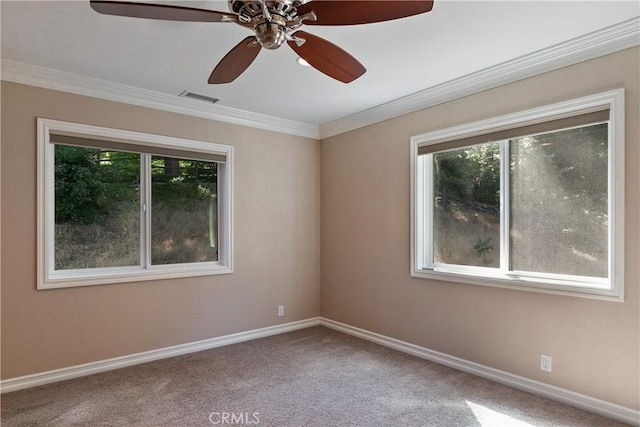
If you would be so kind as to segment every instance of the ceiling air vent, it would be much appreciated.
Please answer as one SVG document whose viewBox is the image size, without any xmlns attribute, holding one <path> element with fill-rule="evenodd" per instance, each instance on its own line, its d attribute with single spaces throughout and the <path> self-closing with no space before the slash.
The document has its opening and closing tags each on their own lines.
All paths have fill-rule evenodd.
<svg viewBox="0 0 640 427">
<path fill-rule="evenodd" d="M 192 98 L 197 100 L 211 103 L 215 103 L 219 101 L 219 99 L 204 95 L 196 93 L 191 92 L 187 90 L 186 90 L 179 94 L 180 97 Z"/>
</svg>

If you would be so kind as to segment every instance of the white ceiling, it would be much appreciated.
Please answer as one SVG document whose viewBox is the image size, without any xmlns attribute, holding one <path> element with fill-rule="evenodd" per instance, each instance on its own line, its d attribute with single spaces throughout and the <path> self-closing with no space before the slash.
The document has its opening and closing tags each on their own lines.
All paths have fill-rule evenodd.
<svg viewBox="0 0 640 427">
<path fill-rule="evenodd" d="M 330 40 L 355 56 L 369 71 L 363 76 L 349 85 L 328 78 L 316 70 L 296 65 L 294 52 L 286 45 L 275 51 L 263 50 L 251 67 L 234 82 L 222 85 L 208 85 L 206 81 L 212 69 L 223 56 L 250 32 L 232 23 L 194 23 L 170 22 L 100 15 L 91 9 L 88 1 L 1 1 L 1 58 L 176 96 L 185 90 L 219 98 L 219 105 L 313 125 L 322 125 L 402 97 L 631 19 L 640 16 L 640 3 L 636 1 L 464 1 L 436 0 L 432 11 L 426 14 L 383 23 L 337 27 L 304 26 L 305 30 Z M 228 11 L 226 1 L 174 1 L 170 3 L 222 11 Z"/>
</svg>

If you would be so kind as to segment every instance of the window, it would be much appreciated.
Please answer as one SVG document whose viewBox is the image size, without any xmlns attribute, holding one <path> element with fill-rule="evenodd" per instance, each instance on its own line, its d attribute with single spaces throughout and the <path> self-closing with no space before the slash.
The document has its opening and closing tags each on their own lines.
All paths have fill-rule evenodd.
<svg viewBox="0 0 640 427">
<path fill-rule="evenodd" d="M 231 146 L 43 119 L 38 119 L 38 288 L 42 289 L 228 273 L 232 273 L 232 170 L 233 150 Z"/>
<path fill-rule="evenodd" d="M 623 300 L 624 128 L 623 91 L 619 90 L 458 127 L 412 137 L 412 276 L 474 284 L 507 287 L 618 300 Z"/>
</svg>

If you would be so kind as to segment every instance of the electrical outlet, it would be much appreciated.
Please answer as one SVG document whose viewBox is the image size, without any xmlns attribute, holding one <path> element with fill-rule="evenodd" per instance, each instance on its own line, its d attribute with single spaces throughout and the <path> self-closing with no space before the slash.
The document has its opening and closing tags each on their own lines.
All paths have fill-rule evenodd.
<svg viewBox="0 0 640 427">
<path fill-rule="evenodd" d="M 283 317 L 284 315 L 284 305 L 280 305 L 279 307 L 278 305 L 278 315 L 279 317 Z"/>
<path fill-rule="evenodd" d="M 540 361 L 540 370 L 548 372 L 552 372 L 552 356 L 541 354 Z"/>
</svg>

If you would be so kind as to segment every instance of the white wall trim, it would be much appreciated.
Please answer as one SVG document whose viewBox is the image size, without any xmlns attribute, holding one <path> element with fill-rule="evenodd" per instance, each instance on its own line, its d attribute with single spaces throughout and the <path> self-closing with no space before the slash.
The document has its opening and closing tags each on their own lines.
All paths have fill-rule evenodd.
<svg viewBox="0 0 640 427">
<path fill-rule="evenodd" d="M 320 317 L 303 320 L 257 329 L 189 343 L 104 360 L 18 377 L 0 381 L 0 393 L 5 393 L 90 375 L 154 361 L 229 345 L 315 326 L 320 325 Z"/>
<path fill-rule="evenodd" d="M 220 105 L 208 104 L 198 101 L 173 95 L 162 93 L 57 70 L 24 63 L 3 58 L 1 62 L 1 79 L 7 81 L 71 93 L 114 101 L 229 123 L 315 139 L 319 139 L 319 130 L 317 125 L 304 123 L 246 111 Z"/>
<path fill-rule="evenodd" d="M 441 84 L 340 119 L 324 124 L 320 126 L 320 139 L 323 139 L 450 101 L 486 90 L 582 62 L 636 46 L 640 45 L 640 17 L 636 17 L 617 24 L 485 69 Z"/>
<path fill-rule="evenodd" d="M 6 393 L 104 372 L 149 362 L 224 346 L 320 325 L 424 359 L 544 397 L 572 406 L 635 425 L 640 425 L 640 411 L 635 410 L 611 403 L 558 387 L 533 380 L 409 343 L 322 317 L 307 319 L 228 335 L 109 359 L 8 379 L 0 381 L 0 393 Z"/>
<path fill-rule="evenodd" d="M 575 407 L 634 425 L 640 425 L 640 411 L 614 404 L 558 387 L 523 377 L 439 352 L 342 323 L 322 317 L 319 323 L 323 326 L 412 355 L 427 360 L 484 378 Z"/>
<path fill-rule="evenodd" d="M 639 45 L 640 17 L 636 17 L 614 25 L 441 84 L 340 119 L 319 126 L 236 109 L 219 105 L 209 105 L 189 99 L 56 70 L 2 58 L 1 76 L 2 80 L 99 98 L 256 128 L 316 139 L 323 139 L 476 93 Z"/>
</svg>

